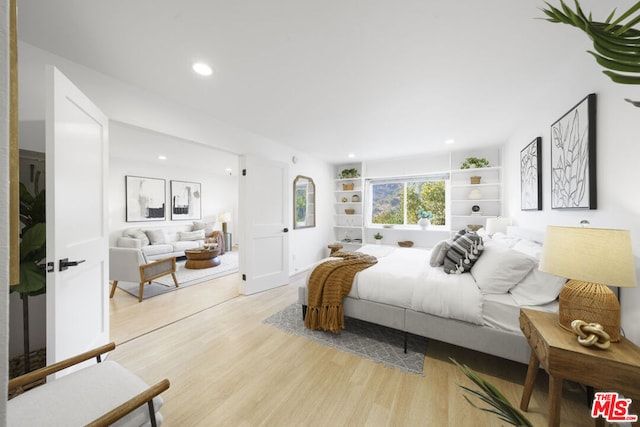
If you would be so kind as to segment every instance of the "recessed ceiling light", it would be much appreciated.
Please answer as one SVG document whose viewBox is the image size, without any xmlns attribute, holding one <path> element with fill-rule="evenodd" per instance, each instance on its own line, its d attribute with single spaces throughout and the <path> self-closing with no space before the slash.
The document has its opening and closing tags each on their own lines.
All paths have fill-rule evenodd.
<svg viewBox="0 0 640 427">
<path fill-rule="evenodd" d="M 167 157 L 163 155 L 159 155 L 158 158 L 160 160 L 166 160 L 167 158 Z"/>
<path fill-rule="evenodd" d="M 455 143 L 455 140 L 453 139 L 447 139 L 445 142 L 445 144 L 451 144 Z"/>
<path fill-rule="evenodd" d="M 198 74 L 205 76 L 211 76 L 213 72 L 212 68 L 208 64 L 200 62 L 197 62 L 192 65 L 193 70 Z"/>
<path fill-rule="evenodd" d="M 348 158 L 355 158 L 355 154 L 353 153 L 349 153 L 348 156 Z"/>
</svg>

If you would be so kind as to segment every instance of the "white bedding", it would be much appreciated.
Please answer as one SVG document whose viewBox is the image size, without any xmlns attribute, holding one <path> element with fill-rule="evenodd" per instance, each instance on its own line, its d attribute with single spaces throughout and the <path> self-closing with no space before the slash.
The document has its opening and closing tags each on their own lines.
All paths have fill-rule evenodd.
<svg viewBox="0 0 640 427">
<path fill-rule="evenodd" d="M 532 308 L 538 310 L 552 312 L 557 312 L 558 308 L 558 302 L 556 301 L 543 305 L 531 306 L 520 306 L 508 292 L 503 294 L 490 294 L 484 295 L 483 308 L 483 318 L 485 326 L 492 327 L 496 329 L 503 330 L 515 333 L 520 333 L 519 322 L 520 308 Z"/>
<path fill-rule="evenodd" d="M 428 313 L 447 318 L 451 318 L 481 325 L 483 324 L 482 311 L 482 296 L 471 274 L 452 275 L 445 273 L 442 268 L 434 268 L 429 265 L 431 251 L 426 249 L 408 248 L 381 247 L 374 245 L 366 245 L 358 251 L 378 257 L 378 263 L 358 273 L 354 281 L 350 295 L 357 298 L 383 303 Z"/>
<path fill-rule="evenodd" d="M 492 293 L 482 292 L 472 274 L 446 274 L 442 267 L 430 267 L 431 249 L 405 248 L 381 245 L 365 245 L 357 251 L 375 256 L 379 260 L 376 264 L 358 273 L 355 277 L 349 296 L 353 298 L 375 302 L 484 326 L 519 334 L 519 312 L 522 307 L 506 289 L 501 293 Z M 560 288 L 549 286 L 548 279 L 540 278 L 529 282 L 538 276 L 529 274 L 518 285 L 527 287 L 528 293 L 549 293 L 549 297 L 544 299 L 552 303 L 527 307 L 546 311 L 557 312 L 557 302 L 555 298 Z M 497 265 L 501 266 L 500 260 L 504 255 L 497 252 Z M 504 265 L 509 271 L 513 270 L 508 263 Z"/>
</svg>

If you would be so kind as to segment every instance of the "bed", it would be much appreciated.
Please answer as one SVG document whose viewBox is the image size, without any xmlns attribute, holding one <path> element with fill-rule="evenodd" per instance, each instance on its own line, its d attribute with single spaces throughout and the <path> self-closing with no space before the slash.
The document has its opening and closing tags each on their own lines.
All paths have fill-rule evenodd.
<svg viewBox="0 0 640 427">
<path fill-rule="evenodd" d="M 365 245 L 357 251 L 376 256 L 378 263 L 356 274 L 350 292 L 343 300 L 344 315 L 393 328 L 405 332 L 453 344 L 523 363 L 529 363 L 530 349 L 519 328 L 519 310 L 524 307 L 557 313 L 557 297 L 566 279 L 544 273 L 538 270 L 538 261 L 542 250 L 541 235 L 512 227 L 505 234 L 497 233 L 491 237 L 483 235 L 482 251 L 469 271 L 459 274 L 447 274 L 443 266 L 436 262 L 439 254 L 448 252 L 451 240 L 441 242 L 432 249 L 409 248 L 375 245 Z M 299 300 L 305 312 L 307 303 L 307 284 L 299 288 Z"/>
</svg>

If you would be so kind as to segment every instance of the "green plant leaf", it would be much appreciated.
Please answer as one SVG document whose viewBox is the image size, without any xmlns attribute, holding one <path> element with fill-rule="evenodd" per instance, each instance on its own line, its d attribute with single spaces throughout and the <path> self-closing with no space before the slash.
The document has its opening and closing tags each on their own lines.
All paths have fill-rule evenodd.
<svg viewBox="0 0 640 427">
<path fill-rule="evenodd" d="M 10 287 L 10 292 L 19 292 L 22 294 L 28 294 L 32 296 L 46 292 L 46 275 L 45 271 L 33 262 L 28 261 L 20 264 L 20 280 L 19 284 Z"/>
<path fill-rule="evenodd" d="M 43 222 L 35 225 L 23 232 L 20 247 L 20 253 L 21 261 L 29 261 L 36 262 L 41 260 L 36 258 L 33 255 L 38 253 L 43 247 L 46 241 L 46 226 Z"/>
<path fill-rule="evenodd" d="M 466 396 L 464 396 L 465 400 L 475 408 L 497 415 L 499 419 L 510 424 L 518 426 L 532 427 L 532 425 L 521 412 L 511 405 L 505 397 L 497 388 L 477 374 L 466 365 L 462 365 L 453 359 L 450 359 L 463 373 L 481 389 L 480 391 L 459 384 L 462 389 L 478 398 L 491 407 L 483 408 L 476 405 Z"/>
<path fill-rule="evenodd" d="M 632 76 L 619 74 L 608 70 L 604 70 L 603 73 L 610 77 L 611 80 L 617 83 L 623 84 L 634 85 L 640 85 L 640 76 Z"/>
<path fill-rule="evenodd" d="M 640 30 L 634 28 L 640 21 L 640 0 L 617 18 L 615 18 L 615 9 L 609 14 L 605 22 L 594 22 L 590 13 L 588 17 L 584 14 L 579 2 L 575 0 L 575 12 L 561 0 L 559 9 L 546 2 L 546 7 L 543 11 L 549 22 L 569 24 L 582 30 L 593 40 L 594 51 L 588 51 L 605 70 L 603 71 L 612 81 L 622 84 L 640 84 Z M 632 74 L 620 74 L 620 72 Z"/>
</svg>

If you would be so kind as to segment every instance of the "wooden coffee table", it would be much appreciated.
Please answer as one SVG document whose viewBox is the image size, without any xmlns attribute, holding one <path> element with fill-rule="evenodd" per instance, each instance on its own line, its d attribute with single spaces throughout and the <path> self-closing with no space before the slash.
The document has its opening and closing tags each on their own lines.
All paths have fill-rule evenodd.
<svg viewBox="0 0 640 427">
<path fill-rule="evenodd" d="M 202 269 L 214 267 L 220 265 L 220 260 L 218 257 L 219 253 L 219 249 L 209 249 L 201 248 L 199 249 L 189 250 L 185 250 L 185 254 L 187 258 L 187 260 L 185 264 L 185 268 L 192 269 Z"/>
</svg>

